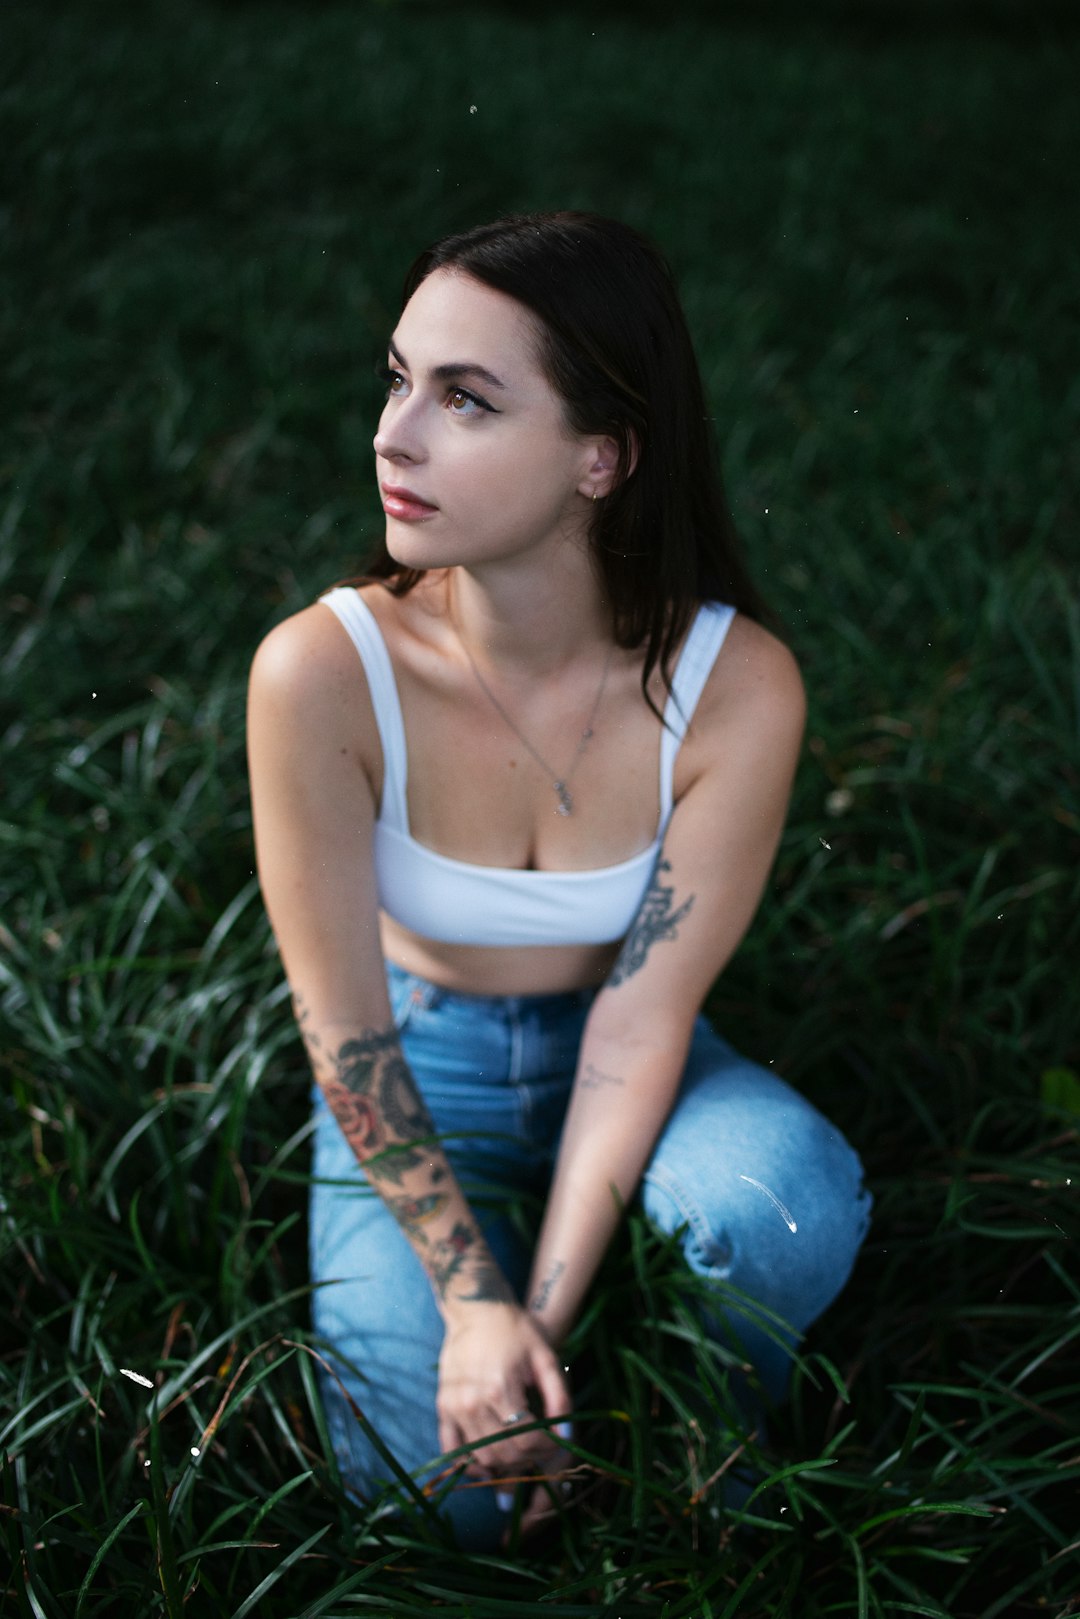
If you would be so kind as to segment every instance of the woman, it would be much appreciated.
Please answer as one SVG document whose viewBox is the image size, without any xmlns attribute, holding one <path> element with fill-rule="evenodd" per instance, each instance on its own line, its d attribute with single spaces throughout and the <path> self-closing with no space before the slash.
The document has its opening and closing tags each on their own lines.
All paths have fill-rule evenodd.
<svg viewBox="0 0 1080 1619">
<path fill-rule="evenodd" d="M 758 905 L 782 830 L 804 724 L 804 690 L 791 652 L 762 625 L 713 467 L 701 382 L 671 275 L 656 249 L 632 228 L 587 213 L 514 217 L 443 240 L 414 263 L 388 350 L 387 397 L 373 448 L 386 519 L 385 546 L 365 584 L 340 588 L 275 628 L 257 651 L 250 686 L 249 745 L 259 875 L 316 1079 L 315 1178 L 310 1212 L 315 1326 L 334 1368 L 322 1384 L 331 1436 L 349 1488 L 363 1498 L 394 1474 L 354 1413 L 357 1406 L 405 1471 L 447 1484 L 438 1497 L 465 1545 L 497 1545 L 521 1475 L 556 1476 L 573 1403 L 558 1349 L 578 1314 L 623 1208 L 636 1198 L 702 1277 L 726 1281 L 792 1325 L 791 1345 L 846 1281 L 869 1216 L 858 1160 L 842 1136 L 775 1075 L 737 1056 L 699 1015 L 706 993 L 741 940 Z M 744 1316 L 730 1317 L 719 1297 L 706 1329 L 737 1344 L 766 1400 L 784 1394 L 788 1345 Z M 532 1483 L 517 1504 L 525 1534 L 553 1513 L 553 1491 Z M 545 1198 L 539 1233 L 520 1229 L 521 1197 Z M 437 1458 L 459 1449 L 456 1472 Z"/>
</svg>

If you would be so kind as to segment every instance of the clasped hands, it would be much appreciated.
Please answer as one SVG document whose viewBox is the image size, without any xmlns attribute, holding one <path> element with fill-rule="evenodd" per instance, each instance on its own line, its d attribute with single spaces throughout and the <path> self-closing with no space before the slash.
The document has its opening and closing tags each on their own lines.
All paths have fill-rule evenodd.
<svg viewBox="0 0 1080 1619">
<path fill-rule="evenodd" d="M 516 1303 L 464 1301 L 448 1316 L 440 1359 L 437 1404 L 440 1447 L 445 1453 L 501 1433 L 505 1436 L 476 1449 L 464 1470 L 466 1479 L 493 1481 L 499 1507 L 509 1511 L 515 1482 L 536 1480 L 520 1519 L 520 1533 L 526 1537 L 556 1516 L 549 1489 L 563 1486 L 570 1457 L 557 1441 L 570 1437 L 571 1396 L 561 1363 L 533 1316 Z M 529 1405 L 529 1390 L 536 1390 L 541 1410 L 534 1414 Z M 543 1416 L 551 1425 L 517 1431 Z"/>
</svg>

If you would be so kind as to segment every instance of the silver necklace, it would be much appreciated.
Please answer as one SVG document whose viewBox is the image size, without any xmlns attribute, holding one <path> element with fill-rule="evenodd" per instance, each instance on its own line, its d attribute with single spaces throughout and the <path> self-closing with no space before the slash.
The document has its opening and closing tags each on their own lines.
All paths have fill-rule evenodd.
<svg viewBox="0 0 1080 1619">
<path fill-rule="evenodd" d="M 479 685 L 499 713 L 533 758 L 551 779 L 551 785 L 558 799 L 555 814 L 568 817 L 573 811 L 573 800 L 569 791 L 569 782 L 589 741 L 594 733 L 593 727 L 606 685 L 614 650 L 614 643 L 609 648 L 601 679 L 586 726 L 582 733 L 570 765 L 562 777 L 556 777 L 554 770 L 532 745 L 482 677 L 467 647 L 459 635 L 459 640 Z"/>
</svg>

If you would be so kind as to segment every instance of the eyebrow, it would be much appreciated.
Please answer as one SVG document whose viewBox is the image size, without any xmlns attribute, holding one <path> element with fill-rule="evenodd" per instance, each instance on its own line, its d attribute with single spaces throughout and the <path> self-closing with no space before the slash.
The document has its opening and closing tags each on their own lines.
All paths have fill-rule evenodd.
<svg viewBox="0 0 1080 1619">
<path fill-rule="evenodd" d="M 503 390 L 508 386 L 492 373 L 478 363 L 467 362 L 447 362 L 431 368 L 430 376 L 439 380 L 450 380 L 462 376 L 475 376 L 491 387 Z M 388 349 L 401 366 L 409 370 L 408 363 L 391 338 L 388 342 Z"/>
</svg>

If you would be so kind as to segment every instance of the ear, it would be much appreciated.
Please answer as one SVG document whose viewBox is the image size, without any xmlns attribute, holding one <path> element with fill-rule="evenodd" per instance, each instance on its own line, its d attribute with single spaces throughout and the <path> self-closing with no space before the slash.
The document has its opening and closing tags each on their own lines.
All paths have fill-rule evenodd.
<svg viewBox="0 0 1080 1619">
<path fill-rule="evenodd" d="M 580 492 L 589 499 L 600 498 L 611 493 L 617 485 L 619 458 L 619 445 L 614 437 L 607 435 L 592 440 L 586 473 L 578 487 Z M 631 428 L 630 432 L 629 463 L 624 477 L 629 477 L 635 470 L 640 452 L 637 437 Z"/>
</svg>

